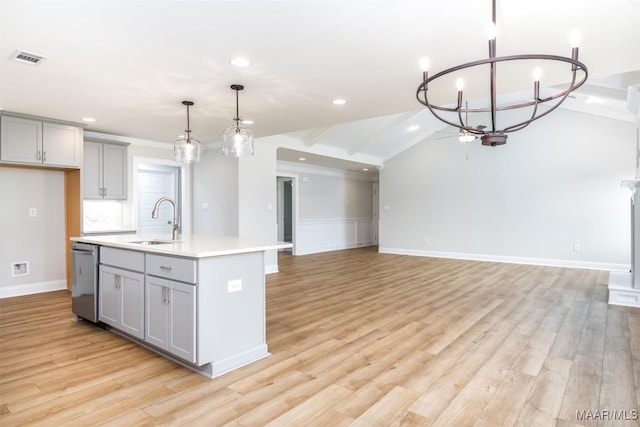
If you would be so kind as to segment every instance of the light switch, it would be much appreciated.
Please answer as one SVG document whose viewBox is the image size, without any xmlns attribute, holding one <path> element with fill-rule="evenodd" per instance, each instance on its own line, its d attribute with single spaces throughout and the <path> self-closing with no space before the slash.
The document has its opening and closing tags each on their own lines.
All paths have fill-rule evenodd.
<svg viewBox="0 0 640 427">
<path fill-rule="evenodd" d="M 32 217 L 36 217 L 37 215 L 37 208 L 29 208 L 29 216 Z"/>
<path fill-rule="evenodd" d="M 204 211 L 208 211 L 209 207 L 209 204 L 205 202 L 204 201 L 201 205 L 201 211 L 206 212 Z"/>
</svg>

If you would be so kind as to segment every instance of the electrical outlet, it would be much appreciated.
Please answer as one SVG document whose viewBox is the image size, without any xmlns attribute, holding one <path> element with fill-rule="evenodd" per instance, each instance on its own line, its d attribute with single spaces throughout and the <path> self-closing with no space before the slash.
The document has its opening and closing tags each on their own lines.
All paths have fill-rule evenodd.
<svg viewBox="0 0 640 427">
<path fill-rule="evenodd" d="M 29 208 L 29 216 L 32 217 L 36 217 L 37 215 L 37 208 Z"/>
<path fill-rule="evenodd" d="M 423 239 L 423 243 L 428 244 L 430 241 L 429 237 L 425 236 Z"/>
<path fill-rule="evenodd" d="M 234 279 L 236 280 L 232 280 L 228 281 L 228 293 L 237 292 L 242 290 L 242 280 L 240 279 Z"/>
<path fill-rule="evenodd" d="M 28 261 L 23 261 L 21 262 L 15 262 L 11 263 L 11 274 L 13 277 L 17 276 L 21 276 L 28 275 L 29 273 L 29 265 Z"/>
<path fill-rule="evenodd" d="M 575 252 L 579 252 L 581 251 L 581 247 L 580 244 L 576 243 L 574 243 L 573 247 L 573 251 Z"/>
</svg>

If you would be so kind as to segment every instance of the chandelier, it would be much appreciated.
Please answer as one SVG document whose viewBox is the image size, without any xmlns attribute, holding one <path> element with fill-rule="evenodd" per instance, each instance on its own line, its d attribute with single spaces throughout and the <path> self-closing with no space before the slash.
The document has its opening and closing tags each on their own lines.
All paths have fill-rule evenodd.
<svg viewBox="0 0 640 427">
<path fill-rule="evenodd" d="M 192 137 L 189 122 L 189 107 L 195 104 L 191 101 L 182 101 L 182 104 L 187 107 L 187 128 L 185 131 L 185 135 L 181 135 L 174 145 L 174 159 L 179 162 L 188 163 L 195 163 L 199 162 L 201 155 L 201 145 L 199 141 Z"/>
<path fill-rule="evenodd" d="M 222 151 L 224 155 L 238 157 L 254 155 L 254 139 L 251 131 L 241 125 L 242 120 L 239 115 L 238 92 L 244 89 L 244 85 L 234 84 L 229 87 L 236 92 L 236 115 L 234 118 L 235 125 L 232 126 L 226 129 L 223 134 Z"/>
<path fill-rule="evenodd" d="M 496 0 L 492 0 L 492 24 L 489 36 L 489 58 L 466 63 L 446 69 L 430 77 L 427 70 L 428 66 L 427 61 L 423 60 L 423 81 L 418 87 L 416 95 L 419 102 L 428 108 L 431 113 L 439 120 L 451 126 L 459 128 L 460 134 L 479 136 L 483 145 L 494 146 L 505 144 L 509 133 L 523 129 L 532 122 L 548 114 L 557 108 L 567 97 L 569 93 L 577 89 L 586 81 L 588 73 L 586 66 L 578 60 L 577 40 L 572 40 L 572 53 L 570 57 L 542 54 L 525 54 L 497 57 L 496 52 Z M 540 90 L 540 67 L 535 67 L 534 72 L 534 81 L 532 97 L 528 100 L 521 102 L 498 104 L 497 97 L 497 72 L 498 64 L 511 61 L 532 61 L 541 62 L 546 61 L 563 62 L 569 64 L 571 72 L 570 82 L 567 88 L 563 90 L 558 90 L 552 95 L 545 97 L 541 97 Z M 457 102 L 455 107 L 433 104 L 429 99 L 429 85 L 435 83 L 436 79 L 464 70 L 477 68 L 483 66 L 489 66 L 489 106 L 470 108 L 466 103 L 463 108 L 464 92 L 463 94 L 464 82 L 460 78 L 457 82 Z M 511 110 L 525 111 L 525 119 L 500 128 L 497 124 L 497 113 Z M 487 125 L 471 126 L 466 118 L 468 113 L 479 113 L 490 114 L 490 121 Z M 537 108 L 544 104 L 548 109 L 544 110 Z"/>
</svg>

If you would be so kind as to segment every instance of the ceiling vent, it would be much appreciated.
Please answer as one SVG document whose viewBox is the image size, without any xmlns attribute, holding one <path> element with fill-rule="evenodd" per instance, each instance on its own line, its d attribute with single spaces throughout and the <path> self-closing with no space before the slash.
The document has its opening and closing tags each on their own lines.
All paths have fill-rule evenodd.
<svg viewBox="0 0 640 427">
<path fill-rule="evenodd" d="M 24 51 L 19 49 L 14 53 L 13 58 L 16 61 L 32 65 L 37 65 L 48 58 L 42 55 L 30 52 Z"/>
</svg>

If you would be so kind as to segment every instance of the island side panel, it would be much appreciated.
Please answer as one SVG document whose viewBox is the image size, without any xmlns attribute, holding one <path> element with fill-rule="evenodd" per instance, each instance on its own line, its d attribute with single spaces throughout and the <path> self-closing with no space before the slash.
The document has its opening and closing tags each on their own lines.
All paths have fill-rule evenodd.
<svg viewBox="0 0 640 427">
<path fill-rule="evenodd" d="M 211 362 L 213 366 L 214 376 L 267 356 L 265 313 L 265 284 L 263 251 L 238 254 L 203 258 L 199 259 L 198 280 L 198 321 L 197 325 L 198 345 L 198 363 L 202 365 Z"/>
</svg>

